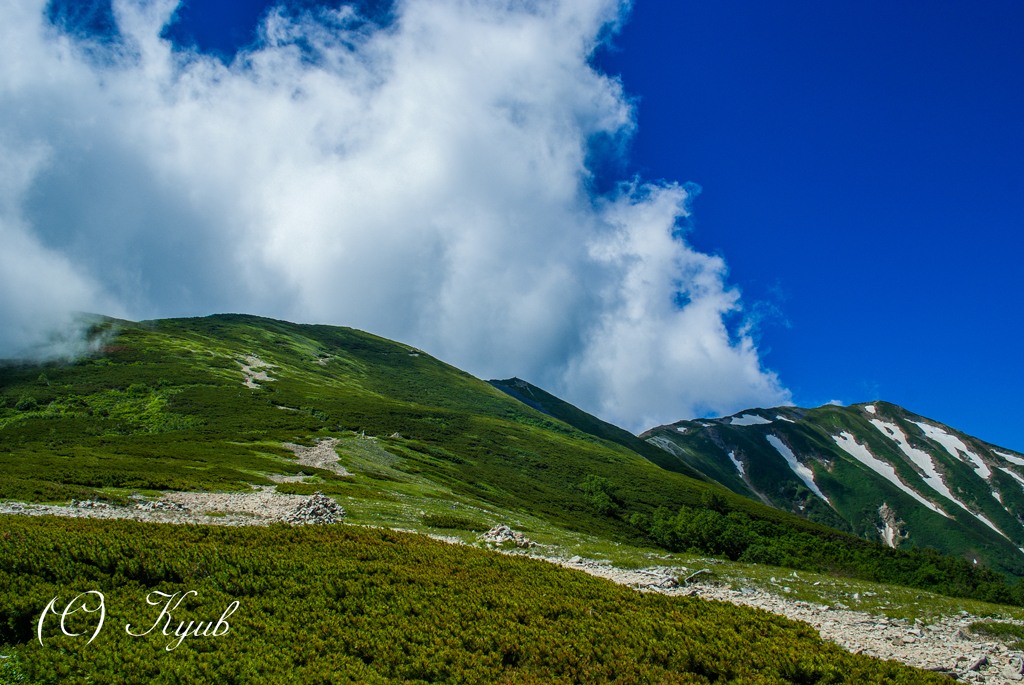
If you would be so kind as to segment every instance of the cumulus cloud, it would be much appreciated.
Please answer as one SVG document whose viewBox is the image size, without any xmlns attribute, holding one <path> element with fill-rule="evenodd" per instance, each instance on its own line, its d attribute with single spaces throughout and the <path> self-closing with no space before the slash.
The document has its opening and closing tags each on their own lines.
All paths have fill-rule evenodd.
<svg viewBox="0 0 1024 685">
<path fill-rule="evenodd" d="M 170 0 L 114 0 L 117 38 L 102 41 L 60 30 L 48 21 L 43 0 L 21 0 L 0 6 L 0 201 L 2 354 L 24 344 L 77 309 L 143 318 L 241 311 L 296 320 L 353 326 L 412 344 L 482 377 L 522 376 L 634 431 L 691 416 L 783 403 L 790 397 L 775 375 L 764 368 L 747 329 L 729 330 L 726 315 L 742 311 L 739 293 L 728 285 L 724 260 L 692 250 L 680 229 L 691 190 L 673 183 L 625 182 L 612 194 L 595 195 L 587 159 L 593 140 L 625 141 L 634 129 L 634 112 L 618 81 L 594 70 L 587 59 L 626 8 L 614 0 L 524 3 L 496 0 L 422 0 L 397 3 L 393 23 L 381 28 L 361 20 L 350 8 L 301 13 L 271 12 L 261 27 L 261 40 L 228 65 L 160 38 L 177 5 Z"/>
</svg>

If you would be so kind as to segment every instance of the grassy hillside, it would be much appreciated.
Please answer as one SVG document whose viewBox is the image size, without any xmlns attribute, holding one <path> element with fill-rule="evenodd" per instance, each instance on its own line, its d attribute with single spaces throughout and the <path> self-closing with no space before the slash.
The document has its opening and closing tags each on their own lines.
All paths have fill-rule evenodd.
<svg viewBox="0 0 1024 685">
<path fill-rule="evenodd" d="M 302 326 L 252 317 L 227 315 L 200 319 L 108 324 L 109 340 L 100 355 L 70 365 L 6 366 L 0 372 L 0 459 L 11 479 L 1 486 L 0 497 L 54 500 L 86 495 L 111 498 L 131 489 L 247 489 L 249 484 L 270 484 L 265 475 L 298 473 L 281 441 L 308 442 L 318 436 L 368 434 L 395 459 L 393 468 L 377 474 L 384 482 L 424 477 L 463 496 L 514 508 L 527 508 L 565 526 L 618 537 L 635 534 L 625 522 L 596 512 L 581 485 L 594 476 L 614 482 L 616 500 L 632 511 L 699 503 L 705 484 L 662 470 L 625 447 L 596 438 L 519 403 L 484 382 L 409 347 L 346 328 Z M 242 365 L 248 355 L 258 356 L 272 381 L 257 381 L 259 388 L 244 387 Z M 338 480 L 330 472 L 316 473 L 327 481 Z"/>
<path fill-rule="evenodd" d="M 32 685 L 171 683 L 722 683 L 940 683 L 942 676 L 851 654 L 820 640 L 811 627 L 763 612 L 712 602 L 639 593 L 545 563 L 446 545 L 419 536 L 344 526 L 295 528 L 235 529 L 78 520 L 62 521 L 0 517 L 0 642 L 8 659 L 0 663 L 0 679 Z M 78 611 L 65 626 L 82 637 L 61 636 L 58 616 L 43 623 L 42 645 L 35 639 L 39 609 L 56 595 L 66 601 L 89 589 L 104 593 L 106 623 L 92 644 L 86 642 L 99 617 Z M 139 638 L 127 634 L 126 623 L 137 636 L 155 623 L 161 607 L 147 606 L 143 598 L 152 592 L 196 594 L 171 613 L 169 636 L 159 629 Z M 173 632 L 180 622 L 215 622 L 234 600 L 239 603 L 226 632 L 178 639 Z"/>
<path fill-rule="evenodd" d="M 316 482 L 281 485 L 279 491 L 307 494 L 317 489 L 352 502 L 374 503 L 364 511 L 401 510 L 404 516 L 451 506 L 488 508 L 531 517 L 557 528 L 617 541 L 630 541 L 889 582 L 997 601 L 1018 601 L 1001 577 L 957 559 L 928 559 L 917 552 L 893 551 L 736 495 L 723 487 L 661 468 L 644 455 L 656 452 L 606 424 L 585 424 L 564 405 L 546 414 L 418 350 L 351 329 L 293 324 L 248 316 L 224 315 L 205 318 L 134 323 L 106 320 L 92 332 L 104 344 L 99 354 L 72 364 L 8 365 L 0 369 L 0 464 L 8 477 L 0 485 L 0 497 L 36 501 L 91 497 L 120 502 L 133 492 L 154 494 L 162 490 L 248 490 L 251 485 L 270 485 L 269 475 L 312 474 Z M 307 444 L 325 435 L 341 438 L 338 449 L 354 477 L 298 465 L 282 442 Z"/>
</svg>

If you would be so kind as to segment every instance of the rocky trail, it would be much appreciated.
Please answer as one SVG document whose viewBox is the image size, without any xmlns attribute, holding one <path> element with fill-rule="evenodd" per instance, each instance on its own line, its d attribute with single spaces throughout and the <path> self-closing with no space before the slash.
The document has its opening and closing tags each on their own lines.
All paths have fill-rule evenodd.
<svg viewBox="0 0 1024 685">
<path fill-rule="evenodd" d="M 114 506 L 103 502 L 73 500 L 70 506 L 29 504 L 13 502 L 0 503 L 0 514 L 10 514 L 75 518 L 124 519 L 161 523 L 241 526 L 248 525 L 269 525 L 273 523 L 312 524 L 330 524 L 343 522 L 345 510 L 332 499 L 319 493 L 309 496 L 281 494 L 274 491 L 273 486 L 263 486 L 251 492 L 229 493 L 207 493 L 177 492 L 169 493 L 156 500 L 139 499 L 131 506 Z"/>
<path fill-rule="evenodd" d="M 1024 653 L 1010 649 L 1001 643 L 971 633 L 968 626 L 983 619 L 963 612 L 928 625 L 827 606 L 783 597 L 755 588 L 734 589 L 717 584 L 700 582 L 706 570 L 661 566 L 642 569 L 619 569 L 606 562 L 574 557 L 570 559 L 546 558 L 550 562 L 578 570 L 647 592 L 698 597 L 757 608 L 808 623 L 825 639 L 834 642 L 849 651 L 947 674 L 963 682 L 991 685 L 1024 681 Z"/>
</svg>

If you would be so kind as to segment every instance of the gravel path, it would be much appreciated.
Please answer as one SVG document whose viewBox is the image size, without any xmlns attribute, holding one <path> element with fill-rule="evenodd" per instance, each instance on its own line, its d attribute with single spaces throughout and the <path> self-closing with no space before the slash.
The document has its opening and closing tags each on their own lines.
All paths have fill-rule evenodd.
<svg viewBox="0 0 1024 685">
<path fill-rule="evenodd" d="M 270 485 L 254 491 L 237 493 L 206 493 L 178 492 L 168 493 L 158 500 L 152 501 L 140 500 L 130 507 L 116 507 L 95 502 L 83 502 L 73 506 L 39 505 L 10 502 L 0 504 L 0 514 L 14 514 L 36 516 L 54 516 L 74 518 L 125 519 L 163 523 L 221 525 L 265 525 L 285 521 L 290 513 L 309 497 L 276 493 Z"/>
<path fill-rule="evenodd" d="M 964 612 L 929 625 L 909 622 L 790 599 L 752 588 L 737 590 L 699 582 L 700 574 L 687 584 L 681 586 L 676 578 L 685 578 L 696 571 L 682 567 L 653 567 L 645 569 L 618 569 L 605 562 L 574 557 L 570 559 L 543 557 L 547 561 L 578 570 L 647 592 L 698 597 L 758 608 L 811 624 L 824 639 L 832 641 L 849 651 L 948 674 L 961 682 L 994 685 L 1017 683 L 1024 680 L 1024 653 L 1010 650 L 1001 643 L 989 641 L 970 632 L 967 626 L 982 619 Z"/>
</svg>

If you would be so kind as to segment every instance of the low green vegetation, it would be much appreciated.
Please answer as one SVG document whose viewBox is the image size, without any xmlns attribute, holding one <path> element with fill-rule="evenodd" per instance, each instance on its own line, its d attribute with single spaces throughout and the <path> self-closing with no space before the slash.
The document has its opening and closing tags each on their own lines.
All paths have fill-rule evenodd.
<svg viewBox="0 0 1024 685">
<path fill-rule="evenodd" d="M 1005 577 L 991 570 L 974 566 L 966 560 L 925 549 L 893 549 L 839 534 L 818 535 L 766 521 L 757 521 L 740 512 L 722 512 L 710 507 L 698 509 L 683 507 L 675 512 L 659 508 L 651 518 L 639 514 L 633 518 L 634 525 L 647 532 L 653 541 L 668 550 L 719 555 L 732 560 L 827 573 L 835 575 L 923 589 L 952 596 L 976 599 L 981 601 L 1024 606 L 1024 586 L 1008 584 Z"/>
<path fill-rule="evenodd" d="M 0 626 L 5 678 L 33 685 L 101 683 L 541 683 L 941 683 L 941 676 L 852 654 L 819 639 L 809 626 L 758 611 L 725 604 L 639 593 L 546 563 L 435 542 L 420 536 L 350 526 L 243 528 L 147 524 L 125 521 L 65 520 L 0 517 Z M 64 603 L 87 590 L 103 593 L 107 622 L 91 644 L 86 642 L 97 624 L 97 615 L 79 611 L 69 617 L 65 627 L 79 637 L 62 636 L 57 615 L 44 620 L 41 646 L 35 636 L 40 613 L 55 595 Z M 235 601 L 238 605 L 219 634 L 179 638 L 173 633 L 182 621 L 216 622 Z M 145 604 L 153 592 L 184 599 L 169 619 L 157 620 L 164 602 Z"/>
<path fill-rule="evenodd" d="M 1007 643 L 1009 649 L 1019 650 L 1024 649 L 1024 626 L 1012 623 L 993 621 L 983 621 L 970 624 L 970 630 L 975 633 L 996 638 Z"/>
<path fill-rule="evenodd" d="M 478 532 L 488 529 L 484 524 L 472 519 L 448 514 L 427 514 L 423 516 L 422 521 L 424 525 L 435 528 L 472 531 Z"/>
</svg>

